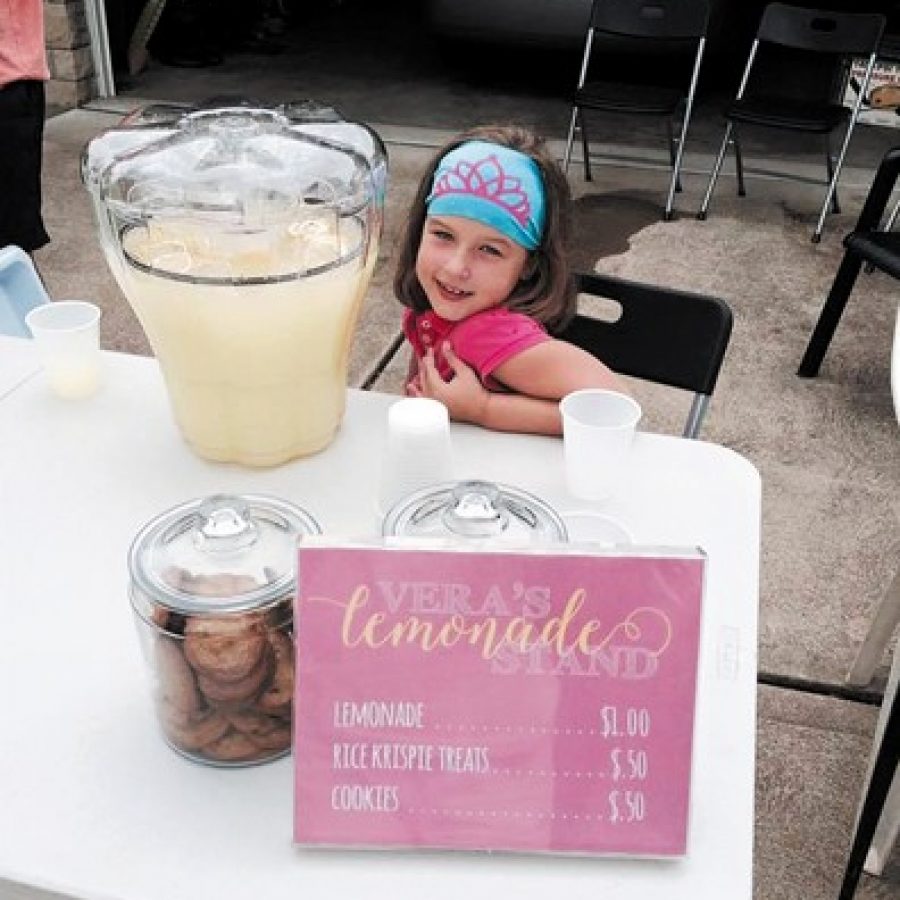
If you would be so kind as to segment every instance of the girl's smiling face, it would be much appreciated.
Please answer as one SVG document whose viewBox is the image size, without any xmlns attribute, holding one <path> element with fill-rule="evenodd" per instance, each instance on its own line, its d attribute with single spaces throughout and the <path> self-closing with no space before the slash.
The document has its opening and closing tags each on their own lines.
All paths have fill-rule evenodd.
<svg viewBox="0 0 900 900">
<path fill-rule="evenodd" d="M 464 217 L 443 215 L 427 217 L 416 258 L 416 275 L 435 313 L 447 321 L 460 321 L 474 314 L 503 304 L 515 288 L 529 259 L 528 251 L 490 226 Z"/>
</svg>

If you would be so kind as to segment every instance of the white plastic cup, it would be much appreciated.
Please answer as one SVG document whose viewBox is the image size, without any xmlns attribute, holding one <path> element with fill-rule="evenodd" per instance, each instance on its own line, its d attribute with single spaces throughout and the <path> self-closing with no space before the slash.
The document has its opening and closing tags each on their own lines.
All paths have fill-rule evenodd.
<svg viewBox="0 0 900 900">
<path fill-rule="evenodd" d="M 611 496 L 615 487 L 620 481 L 642 412 L 640 405 L 631 397 L 614 391 L 598 389 L 587 389 L 574 392 L 564 397 L 559 405 L 562 413 L 566 478 L 569 491 L 574 496 L 589 500 L 603 500 Z"/>
<path fill-rule="evenodd" d="M 388 410 L 388 427 L 382 464 L 379 494 L 379 504 L 382 514 L 386 514 L 397 502 L 409 494 L 428 486 L 453 480 L 453 464 L 448 411 L 445 405 L 436 400 L 428 398 L 405 398 L 393 404 Z"/>
<path fill-rule="evenodd" d="M 101 361 L 99 345 L 99 329 L 100 309 L 92 303 L 81 301 L 61 301 L 40 305 L 27 314 L 25 321 L 34 339 L 46 379 L 52 391 L 60 397 L 69 399 L 88 397 L 96 391 L 100 383 Z"/>
</svg>

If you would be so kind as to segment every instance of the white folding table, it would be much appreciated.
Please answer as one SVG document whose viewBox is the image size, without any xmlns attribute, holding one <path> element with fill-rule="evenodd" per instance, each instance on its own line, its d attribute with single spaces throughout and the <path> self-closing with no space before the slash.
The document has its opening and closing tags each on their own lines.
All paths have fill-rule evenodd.
<svg viewBox="0 0 900 900">
<path fill-rule="evenodd" d="M 567 898 L 751 900 L 752 888 L 760 480 L 752 464 L 724 447 L 667 436 L 639 434 L 619 496 L 598 509 L 623 521 L 640 544 L 704 547 L 708 561 L 697 700 L 688 856 L 678 860 L 536 857 L 506 854 L 313 850 L 292 846 L 292 769 L 290 757 L 259 767 L 225 770 L 194 764 L 173 753 L 159 735 L 128 599 L 127 548 L 139 528 L 158 513 L 185 500 L 219 492 L 276 494 L 309 510 L 328 534 L 371 535 L 379 531 L 375 500 L 387 408 L 397 397 L 350 390 L 344 424 L 331 447 L 313 457 L 265 471 L 204 462 L 190 452 L 176 429 L 155 359 L 105 353 L 104 387 L 91 399 L 64 402 L 51 395 L 36 370 L 31 342 L 0 337 L 0 445 L 0 680 L 5 690 L 0 748 L 0 896 L 42 896 L 41 888 L 80 898 L 126 898 L 136 900 L 403 898 Z M 468 426 L 452 427 L 458 477 L 475 476 L 523 487 L 565 513 L 585 508 L 564 491 L 561 440 L 490 432 Z"/>
</svg>

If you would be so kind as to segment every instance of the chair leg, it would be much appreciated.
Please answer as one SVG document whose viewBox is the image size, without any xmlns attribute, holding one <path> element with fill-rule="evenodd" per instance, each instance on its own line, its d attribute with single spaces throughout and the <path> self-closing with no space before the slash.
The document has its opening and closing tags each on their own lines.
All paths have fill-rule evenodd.
<svg viewBox="0 0 900 900">
<path fill-rule="evenodd" d="M 876 876 L 881 876 L 890 858 L 900 832 L 900 777 L 895 776 L 882 809 L 863 863 L 863 871 Z M 857 826 L 871 781 L 876 758 L 885 736 L 885 730 L 890 713 L 897 701 L 898 682 L 900 682 L 900 652 L 895 652 L 893 658 L 881 704 L 872 743 L 872 749 L 857 812 Z"/>
<path fill-rule="evenodd" d="M 898 216 L 900 216 L 900 199 L 898 199 L 889 216 L 884 227 L 884 231 L 892 231 L 897 220 Z"/>
<path fill-rule="evenodd" d="M 900 571 L 899 569 L 882 599 L 864 640 L 846 677 L 847 684 L 857 686 L 864 686 L 870 683 L 887 646 L 900 620 Z"/>
<path fill-rule="evenodd" d="M 900 778 L 895 775 L 874 833 L 864 864 L 864 871 L 875 876 L 881 876 L 892 855 L 892 851 L 900 834 Z M 870 782 L 875 758 L 884 736 L 888 717 L 897 700 L 897 693 L 900 686 L 900 653 L 894 652 L 892 661 L 878 717 L 866 779 Z M 860 799 L 858 815 L 864 802 L 864 795 Z"/>
<path fill-rule="evenodd" d="M 710 178 L 697 218 L 701 220 L 706 219 L 709 206 L 724 160 L 733 127 L 732 123 L 729 122 L 726 129 Z"/>
<path fill-rule="evenodd" d="M 582 141 L 584 174 L 585 180 L 589 182 L 592 180 L 590 159 L 589 146 L 589 141 L 586 124 L 586 117 L 583 110 L 579 108 L 579 119 Z"/>
<path fill-rule="evenodd" d="M 688 416 L 683 433 L 682 437 L 693 439 L 697 437 L 708 407 L 710 399 L 709 395 L 701 394 L 697 393 L 694 397 Z"/>
<path fill-rule="evenodd" d="M 735 127 L 733 135 L 733 142 L 735 158 L 737 181 L 737 191 L 739 197 L 746 197 L 746 192 L 744 176 L 743 156 L 737 129 Z"/>
<path fill-rule="evenodd" d="M 861 268 L 862 260 L 856 254 L 846 251 L 804 354 L 797 373 L 799 377 L 814 377 L 818 374 L 822 361 L 829 346 Z"/>
<path fill-rule="evenodd" d="M 672 119 L 666 119 L 666 127 L 669 153 L 670 167 L 674 175 L 675 187 L 675 191 L 682 192 L 682 187 L 676 166 L 678 159 L 678 155 L 676 147 L 676 142 L 673 131 L 672 123 Z M 667 209 L 667 212 L 671 211 Z"/>
<path fill-rule="evenodd" d="M 876 828 L 864 865 L 864 870 L 872 875 L 881 876 L 890 859 L 900 831 L 900 779 L 896 778 L 887 797 L 880 820 Z"/>
<path fill-rule="evenodd" d="M 834 162 L 831 154 L 830 143 L 826 136 L 826 161 L 827 177 L 829 184 L 834 176 Z M 838 215 L 841 211 L 837 191 L 836 188 L 832 197 L 831 212 Z"/>
<path fill-rule="evenodd" d="M 895 692 L 890 702 L 883 733 L 876 754 L 864 800 L 852 843 L 848 861 L 839 893 L 839 900 L 852 900 L 864 867 L 866 857 L 873 839 L 895 776 L 900 758 L 900 705 L 897 701 L 900 692 Z"/>
<path fill-rule="evenodd" d="M 682 190 L 680 179 L 680 172 L 683 150 L 684 127 L 682 130 L 682 139 L 679 143 L 672 165 L 672 170 L 666 200 L 664 212 L 664 221 L 671 221 L 673 217 L 674 197 L 675 193 Z"/>
<path fill-rule="evenodd" d="M 838 181 L 853 131 L 853 122 L 846 131 L 838 158 L 833 168 L 833 173 L 830 179 L 826 194 L 812 239 L 813 244 L 820 242 L 825 220 L 828 213 L 828 208 L 836 194 Z"/>
<path fill-rule="evenodd" d="M 578 109 L 577 105 L 573 105 L 571 114 L 563 163 L 563 172 L 568 175 L 568 170 L 571 159 L 571 155 L 574 141 L 574 134 L 578 116 Z"/>
</svg>

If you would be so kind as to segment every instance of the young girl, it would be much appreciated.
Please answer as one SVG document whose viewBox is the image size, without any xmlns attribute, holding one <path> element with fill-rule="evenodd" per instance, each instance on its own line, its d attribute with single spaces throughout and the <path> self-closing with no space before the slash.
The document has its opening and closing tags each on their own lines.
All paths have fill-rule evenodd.
<svg viewBox="0 0 900 900">
<path fill-rule="evenodd" d="M 412 206 L 394 281 L 396 296 L 406 307 L 402 328 L 413 349 L 406 393 L 435 398 L 446 405 L 452 418 L 499 430 L 552 434 L 561 434 L 560 398 L 581 388 L 605 388 L 626 392 L 623 384 L 609 369 L 584 350 L 549 336 L 575 314 L 575 299 L 565 254 L 570 199 L 567 180 L 538 137 L 521 128 L 488 127 L 470 131 L 447 146 L 427 170 Z"/>
</svg>

